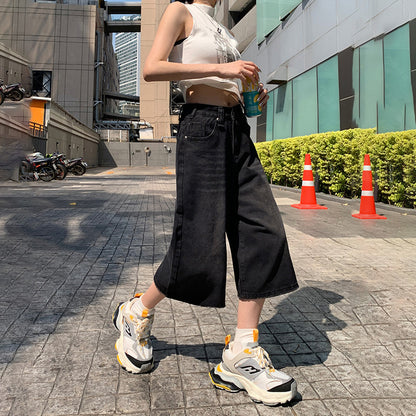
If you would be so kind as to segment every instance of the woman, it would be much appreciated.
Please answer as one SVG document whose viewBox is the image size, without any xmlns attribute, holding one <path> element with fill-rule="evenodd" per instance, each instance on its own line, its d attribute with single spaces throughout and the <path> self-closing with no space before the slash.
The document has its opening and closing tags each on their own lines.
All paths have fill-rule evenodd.
<svg viewBox="0 0 416 416">
<path fill-rule="evenodd" d="M 150 332 L 156 306 L 165 296 L 200 306 L 225 307 L 226 253 L 225 234 L 228 238 L 232 254 L 235 278 L 239 298 L 236 334 L 232 343 L 227 335 L 222 362 L 209 372 L 214 386 L 233 392 L 245 389 L 252 399 L 270 405 L 287 402 L 296 395 L 296 383 L 290 376 L 274 369 L 268 355 L 258 344 L 258 322 L 265 298 L 295 290 L 298 286 L 289 253 L 281 218 L 249 134 L 249 128 L 242 109 L 237 80 L 258 82 L 260 69 L 252 62 L 241 60 L 233 36 L 213 19 L 216 0 L 195 0 L 192 4 L 170 3 L 161 20 L 153 45 L 144 65 L 143 75 L 146 81 L 178 80 L 187 101 L 181 112 L 177 148 L 177 197 L 172 239 L 168 253 L 155 274 L 154 282 L 145 292 L 119 305 L 112 319 L 121 333 L 116 345 L 121 366 L 132 373 L 144 373 L 153 369 L 153 352 L 150 342 Z M 260 83 L 258 104 L 265 107 L 268 97 L 267 92 Z"/>
</svg>

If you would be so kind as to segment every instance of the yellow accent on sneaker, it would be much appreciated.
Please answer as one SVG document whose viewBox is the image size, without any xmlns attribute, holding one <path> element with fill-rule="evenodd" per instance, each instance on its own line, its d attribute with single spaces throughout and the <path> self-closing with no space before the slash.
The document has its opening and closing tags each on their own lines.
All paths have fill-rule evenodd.
<svg viewBox="0 0 416 416">
<path fill-rule="evenodd" d="M 251 352 L 249 348 L 245 348 L 247 349 L 244 349 L 244 353 L 248 354 L 252 353 Z"/>
<path fill-rule="evenodd" d="M 259 334 L 258 329 L 253 329 L 253 341 L 256 342 L 258 341 Z"/>
<path fill-rule="evenodd" d="M 136 295 L 135 293 L 133 297 L 135 298 L 138 298 L 142 296 L 144 293 L 136 293 Z"/>
<path fill-rule="evenodd" d="M 142 317 L 145 318 L 147 317 L 149 312 L 148 309 L 144 309 L 142 313 Z"/>
<path fill-rule="evenodd" d="M 230 343 L 231 339 L 231 335 L 229 333 L 225 338 L 225 346 L 226 346 Z"/>
<path fill-rule="evenodd" d="M 209 376 L 211 380 L 212 383 L 216 386 L 225 390 L 231 391 L 231 389 L 229 387 L 222 384 L 217 383 L 213 380 L 210 372 L 209 371 Z"/>
<path fill-rule="evenodd" d="M 218 364 L 216 369 L 218 372 L 222 372 L 222 370 L 219 364 Z"/>
</svg>

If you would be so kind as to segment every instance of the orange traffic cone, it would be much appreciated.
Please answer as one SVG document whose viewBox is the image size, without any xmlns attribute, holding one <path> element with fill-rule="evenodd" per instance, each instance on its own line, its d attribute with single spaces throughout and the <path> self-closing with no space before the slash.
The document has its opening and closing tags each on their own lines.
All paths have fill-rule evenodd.
<svg viewBox="0 0 416 416">
<path fill-rule="evenodd" d="M 306 154 L 305 157 L 303 177 L 302 184 L 301 195 L 301 199 L 299 204 L 292 204 L 291 206 L 298 209 L 327 209 L 327 207 L 323 206 L 317 204 L 313 177 L 310 154 Z"/>
<path fill-rule="evenodd" d="M 374 196 L 372 182 L 372 175 L 370 159 L 369 155 L 365 154 L 363 170 L 362 179 L 362 189 L 360 207 L 360 212 L 357 214 L 352 214 L 353 217 L 363 219 L 387 219 L 386 217 L 376 214 Z"/>
</svg>

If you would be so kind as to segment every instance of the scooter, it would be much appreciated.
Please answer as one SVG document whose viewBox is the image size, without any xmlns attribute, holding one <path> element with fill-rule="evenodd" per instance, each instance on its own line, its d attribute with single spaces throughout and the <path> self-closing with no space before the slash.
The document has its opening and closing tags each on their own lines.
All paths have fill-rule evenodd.
<svg viewBox="0 0 416 416">
<path fill-rule="evenodd" d="M 5 98 L 8 98 L 13 101 L 18 101 L 22 100 L 26 92 L 21 83 L 16 83 L 7 85 L 2 81 L 4 80 L 0 80 L 0 88 L 1 92 L 0 97 L 0 103 L 1 105 Z"/>
</svg>

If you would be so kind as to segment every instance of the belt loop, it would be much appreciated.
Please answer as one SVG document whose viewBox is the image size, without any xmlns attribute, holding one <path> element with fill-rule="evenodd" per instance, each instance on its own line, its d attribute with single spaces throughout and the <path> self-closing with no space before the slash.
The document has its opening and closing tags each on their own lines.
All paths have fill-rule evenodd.
<svg viewBox="0 0 416 416">
<path fill-rule="evenodd" d="M 220 106 L 219 108 L 218 106 L 218 118 L 219 124 L 224 125 L 225 117 L 225 115 L 224 108 Z"/>
</svg>

